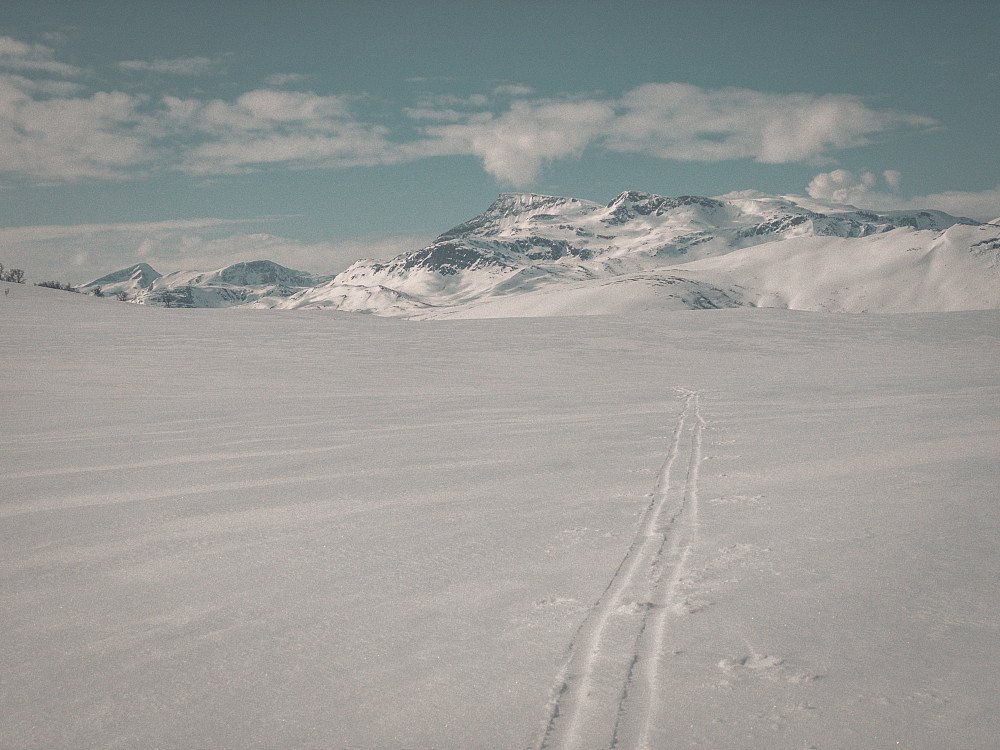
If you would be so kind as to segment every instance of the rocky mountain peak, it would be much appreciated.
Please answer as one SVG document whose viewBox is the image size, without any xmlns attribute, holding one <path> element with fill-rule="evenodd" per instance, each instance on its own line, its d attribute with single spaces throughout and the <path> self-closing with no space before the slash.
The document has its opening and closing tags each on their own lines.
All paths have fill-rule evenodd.
<svg viewBox="0 0 1000 750">
<path fill-rule="evenodd" d="M 622 193 L 607 205 L 607 215 L 603 221 L 610 225 L 621 225 L 640 216 L 662 216 L 669 212 L 682 207 L 689 206 L 713 211 L 724 206 L 722 202 L 713 198 L 687 195 L 676 197 L 666 197 L 633 190 L 629 190 Z"/>
</svg>

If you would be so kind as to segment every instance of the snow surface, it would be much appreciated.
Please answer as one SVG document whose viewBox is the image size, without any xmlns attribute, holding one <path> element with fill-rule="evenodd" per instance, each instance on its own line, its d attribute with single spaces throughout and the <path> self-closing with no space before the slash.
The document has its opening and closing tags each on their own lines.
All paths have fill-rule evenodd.
<svg viewBox="0 0 1000 750">
<path fill-rule="evenodd" d="M 0 633 L 0 746 L 16 748 L 142 747 L 561 748 L 569 747 L 924 748 L 995 746 L 1000 726 L 1000 511 L 996 486 L 1000 456 L 1000 317 L 997 311 L 863 316 L 743 309 L 529 319 L 408 321 L 304 310 L 166 310 L 12 284 L 0 301 Z"/>
</svg>

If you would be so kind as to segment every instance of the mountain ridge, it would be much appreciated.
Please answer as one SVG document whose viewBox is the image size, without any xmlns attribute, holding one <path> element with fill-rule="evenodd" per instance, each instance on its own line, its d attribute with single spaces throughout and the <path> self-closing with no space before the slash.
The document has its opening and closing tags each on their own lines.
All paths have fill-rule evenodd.
<svg viewBox="0 0 1000 750">
<path fill-rule="evenodd" d="M 688 195 L 671 197 L 627 189 L 605 204 L 576 198 L 530 193 L 501 193 L 482 213 L 441 233 L 428 245 L 385 260 L 359 260 L 336 276 L 313 276 L 265 261 L 237 264 L 211 272 L 176 272 L 157 278 L 134 294 L 137 303 L 169 306 L 249 306 L 281 309 L 318 308 L 415 318 L 509 315 L 585 314 L 652 309 L 686 309 L 706 307 L 773 306 L 845 312 L 1000 308 L 1000 227 L 934 210 L 877 212 L 801 198 L 746 191 L 715 197 Z"/>
<path fill-rule="evenodd" d="M 332 276 L 316 275 L 288 268 L 269 260 L 258 260 L 247 262 L 240 262 L 211 271 L 177 271 L 164 275 L 157 272 L 147 264 L 140 263 L 104 276 L 77 288 L 85 293 L 99 286 L 105 295 L 124 292 L 128 299 L 136 303 L 167 307 L 222 307 L 256 303 L 265 300 L 264 304 L 289 297 L 298 292 L 329 280 Z"/>
<path fill-rule="evenodd" d="M 791 197 L 745 192 L 712 198 L 690 195 L 667 197 L 629 189 L 606 204 L 534 193 L 502 193 L 483 213 L 439 235 L 430 245 L 385 261 L 359 261 L 325 285 L 296 294 L 278 307 L 319 307 L 413 317 L 456 316 L 474 314 L 531 314 L 533 299 L 547 310 L 554 294 L 582 298 L 587 303 L 558 305 L 567 314 L 621 309 L 613 299 L 595 300 L 621 293 L 623 282 L 656 279 L 648 288 L 668 291 L 649 293 L 643 305 L 679 308 L 774 304 L 802 304 L 815 309 L 844 309 L 830 299 L 816 300 L 783 287 L 771 271 L 767 274 L 782 290 L 759 289 L 724 262 L 691 272 L 691 264 L 746 250 L 732 258 L 760 275 L 759 260 L 776 252 L 772 244 L 818 237 L 862 241 L 886 254 L 889 248 L 870 239 L 893 232 L 916 235 L 905 240 L 922 247 L 953 226 L 980 227 L 981 223 L 933 210 L 877 212 L 842 206 L 802 205 Z M 908 308 L 939 309 L 941 300 L 910 301 Z M 831 255 L 821 277 L 838 274 L 837 259 Z M 847 284 L 862 283 L 849 267 L 839 268 Z M 947 307 L 976 305 L 975 299 L 948 300 Z"/>
</svg>

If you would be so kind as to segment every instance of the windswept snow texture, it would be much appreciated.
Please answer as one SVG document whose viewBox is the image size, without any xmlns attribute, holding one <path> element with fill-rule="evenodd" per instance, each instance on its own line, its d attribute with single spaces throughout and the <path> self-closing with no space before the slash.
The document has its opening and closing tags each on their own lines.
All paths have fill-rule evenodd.
<svg viewBox="0 0 1000 750">
<path fill-rule="evenodd" d="M 360 261 L 327 283 L 275 303 L 284 308 L 327 308 L 415 318 L 448 317 L 497 317 L 629 313 L 659 310 L 751 306 L 846 312 L 906 312 L 1000 308 L 1000 228 L 934 211 L 872 212 L 750 192 L 711 198 L 695 196 L 665 197 L 627 190 L 606 206 L 582 200 L 532 194 L 503 194 L 481 215 L 442 234 L 432 245 L 385 262 Z"/>
<path fill-rule="evenodd" d="M 13 284 L 0 301 L 0 746 L 7 748 L 160 747 L 487 748 L 966 748 L 995 746 L 1000 712 L 1000 500 L 1000 313 L 993 311 L 877 316 L 738 309 L 609 316 L 415 322 L 305 311 L 167 310 Z"/>
</svg>

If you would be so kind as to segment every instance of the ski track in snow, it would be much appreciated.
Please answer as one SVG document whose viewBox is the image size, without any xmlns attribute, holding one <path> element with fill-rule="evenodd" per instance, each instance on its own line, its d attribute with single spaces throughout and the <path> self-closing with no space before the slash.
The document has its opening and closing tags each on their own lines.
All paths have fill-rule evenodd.
<svg viewBox="0 0 1000 750">
<path fill-rule="evenodd" d="M 650 748 L 656 708 L 660 701 L 660 672 L 665 640 L 670 620 L 677 612 L 676 594 L 690 552 L 698 538 L 698 478 L 702 455 L 702 433 L 705 423 L 700 412 L 700 394 L 677 388 L 686 398 L 676 423 L 667 456 L 657 476 L 651 499 L 641 518 L 637 534 L 607 587 L 576 633 L 570 645 L 567 660 L 555 678 L 543 725 L 532 750 L 551 750 L 577 748 Z M 683 484 L 672 480 L 673 467 L 686 461 L 687 469 Z"/>
</svg>

